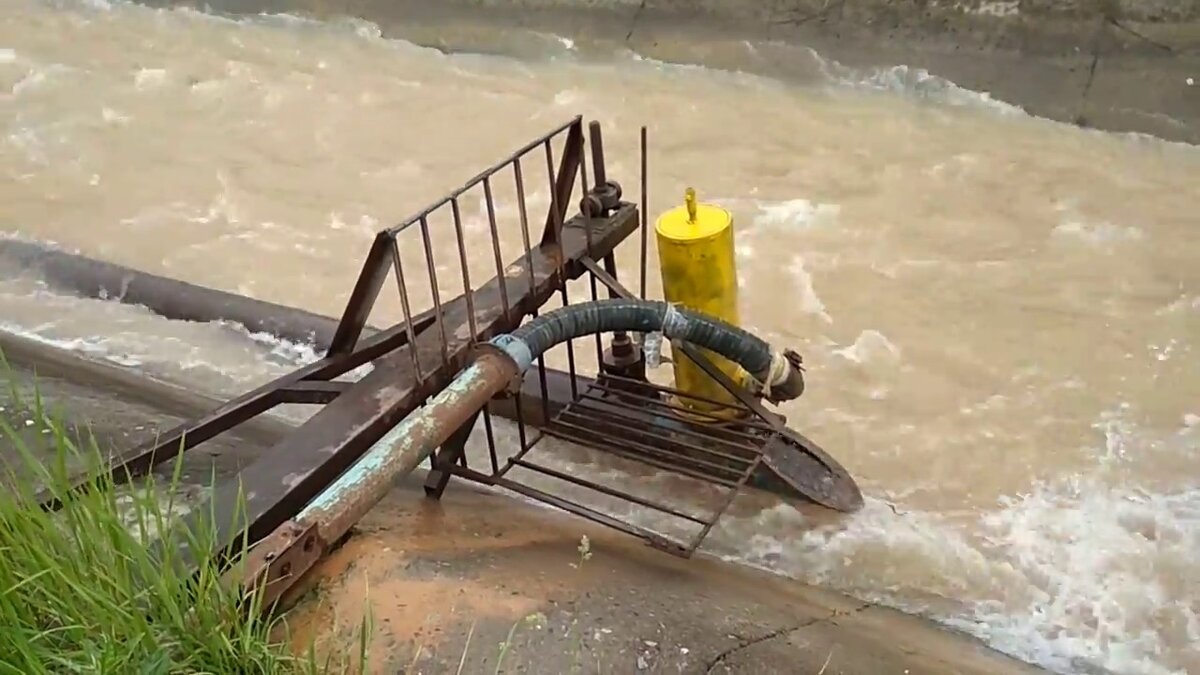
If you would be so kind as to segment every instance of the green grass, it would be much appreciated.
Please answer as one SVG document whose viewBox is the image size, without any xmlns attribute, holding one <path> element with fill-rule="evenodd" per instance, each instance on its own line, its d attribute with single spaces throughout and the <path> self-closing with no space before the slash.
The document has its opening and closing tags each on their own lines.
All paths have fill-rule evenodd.
<svg viewBox="0 0 1200 675">
<path fill-rule="evenodd" d="M 180 507 L 169 498 L 179 477 L 179 463 L 171 479 L 150 480 L 136 489 L 123 488 L 103 479 L 86 494 L 70 494 L 67 490 L 73 467 L 102 467 L 104 455 L 93 440 L 71 438 L 62 424 L 46 415 L 39 397 L 24 409 L 35 424 L 16 428 L 0 414 L 0 447 L 11 446 L 0 482 L 0 675 L 37 675 L 43 673 L 109 673 L 121 675 L 303 673 L 322 673 L 336 670 L 331 662 L 319 663 L 312 653 L 296 657 L 279 637 L 277 620 L 260 613 L 259 599 L 221 581 L 218 563 L 210 556 L 199 559 L 195 574 L 181 572 L 173 551 L 163 553 L 164 559 L 156 559 L 146 543 L 161 534 L 186 537 L 195 551 L 211 551 L 213 530 L 183 531 L 178 519 L 170 517 Z M 56 513 L 41 510 L 34 494 L 44 486 L 63 498 L 65 507 Z"/>
</svg>

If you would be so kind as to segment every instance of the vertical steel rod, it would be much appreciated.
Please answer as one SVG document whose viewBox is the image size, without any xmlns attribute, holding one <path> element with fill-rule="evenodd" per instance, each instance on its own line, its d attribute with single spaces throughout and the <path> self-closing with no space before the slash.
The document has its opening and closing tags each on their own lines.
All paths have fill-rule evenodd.
<svg viewBox="0 0 1200 675">
<path fill-rule="evenodd" d="M 415 345 L 415 333 L 401 258 L 397 242 L 392 237 L 391 253 L 394 269 L 398 283 L 402 309 L 408 341 L 406 348 L 410 352 L 415 378 L 418 383 L 423 380 L 419 359 Z"/>
<path fill-rule="evenodd" d="M 522 232 L 523 242 L 527 259 L 531 259 L 532 254 L 527 215 L 527 206 L 524 191 L 523 174 L 519 156 L 514 162 L 514 173 L 517 191 L 518 203 Z M 539 355 L 538 359 L 540 388 L 542 399 L 543 419 L 548 421 L 550 417 L 549 412 L 548 389 L 545 370 L 545 360 L 543 355 Z M 531 264 L 529 267 L 531 289 L 535 282 Z M 538 310 L 535 306 L 531 311 L 534 317 L 538 316 Z M 519 397 L 516 403 L 520 404 Z"/>
<path fill-rule="evenodd" d="M 458 248 L 464 292 L 467 308 L 469 326 L 473 341 L 477 335 L 477 327 L 475 311 L 473 290 L 471 285 L 463 231 L 459 204 L 456 196 L 451 201 L 451 207 Z"/>
<path fill-rule="evenodd" d="M 641 211 L 640 218 L 641 222 L 640 231 L 640 298 L 647 299 L 647 268 L 648 246 L 648 211 L 647 140 L 647 126 L 642 126 L 640 130 L 640 171 Z"/>
<path fill-rule="evenodd" d="M 559 208 L 556 187 L 553 153 L 550 139 L 546 139 L 545 152 L 548 177 L 551 193 L 551 209 L 555 234 L 555 241 L 561 243 L 562 239 L 563 220 Z M 567 340 L 566 345 L 568 360 L 569 380 L 573 399 L 578 398 L 578 388 L 573 345 L 573 340 Z M 558 278 L 563 306 L 569 305 L 569 297 L 564 258 L 559 254 L 558 261 L 559 265 Z M 564 162 L 568 152 L 564 147 Z M 570 137 L 568 136 L 568 148 Z"/>
<path fill-rule="evenodd" d="M 581 192 L 586 199 L 589 191 L 586 161 L 580 161 L 580 180 Z M 593 240 L 590 218 L 587 218 L 584 223 L 586 244 L 588 257 L 592 258 Z M 597 333 L 593 335 L 595 347 L 597 367 L 603 362 L 603 346 L 601 334 Z M 589 273 L 588 278 L 592 302 L 598 300 L 597 282 L 595 276 Z M 586 158 L 587 154 L 587 143 L 581 139 L 584 151 L 582 156 Z"/>
<path fill-rule="evenodd" d="M 516 157 L 513 163 L 513 168 L 522 240 L 527 261 L 531 260 L 532 256 L 526 197 L 524 191 L 524 183 L 520 157 Z M 539 355 L 537 360 L 540 389 L 543 413 L 543 418 L 547 423 L 550 418 L 549 411 L 548 389 L 546 377 L 544 355 Z M 519 417 L 518 422 L 522 445 L 525 445 L 525 431 L 523 417 Z M 516 395 L 516 408 L 519 415 L 522 405 L 522 388 L 518 388 Z M 529 269 L 529 278 L 530 288 L 535 288 L 535 279 L 531 263 Z M 538 307 L 532 307 L 531 312 L 533 317 L 538 317 Z"/>
<path fill-rule="evenodd" d="M 500 292 L 503 315 L 506 322 L 511 318 L 510 306 L 503 260 L 501 252 L 493 198 L 490 181 L 490 177 L 484 177 L 483 185 L 487 214 L 498 283 Z"/>
<path fill-rule="evenodd" d="M 449 360 L 448 343 L 442 313 L 439 286 L 430 235 L 426 216 L 421 216 L 419 222 L 427 264 L 429 278 L 431 286 L 431 294 L 436 314 L 436 322 L 441 342 L 442 366 L 449 366 Z"/>
</svg>

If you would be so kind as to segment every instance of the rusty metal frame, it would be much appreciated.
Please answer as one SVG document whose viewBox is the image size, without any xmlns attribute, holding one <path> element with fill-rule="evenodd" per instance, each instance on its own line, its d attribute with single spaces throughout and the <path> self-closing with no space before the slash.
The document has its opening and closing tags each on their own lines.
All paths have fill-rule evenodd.
<svg viewBox="0 0 1200 675">
<path fill-rule="evenodd" d="M 517 422 L 520 439 L 518 451 L 501 461 L 492 442 L 488 442 L 491 472 L 477 471 L 464 463 L 440 462 L 426 487 L 429 496 L 439 497 L 451 473 L 484 484 L 502 487 L 641 538 L 657 548 L 686 557 L 694 553 L 742 489 L 749 484 L 789 497 L 808 499 L 839 510 L 853 510 L 861 506 L 861 495 L 844 468 L 812 441 L 786 427 L 786 418 L 766 409 L 758 398 L 736 384 L 697 348 L 687 344 L 675 345 L 684 358 L 690 359 L 736 398 L 733 422 L 714 416 L 695 422 L 696 415 L 679 402 L 694 397 L 671 388 L 606 376 L 594 379 L 579 377 L 568 343 L 568 372 L 548 371 L 540 361 L 534 385 L 528 377 L 511 398 L 493 405 L 501 414 Z M 725 488 L 724 498 L 704 517 L 632 493 L 568 474 L 530 460 L 529 453 L 545 437 L 553 437 Z M 681 542 L 599 511 L 559 494 L 550 493 L 508 476 L 516 467 L 671 516 L 699 527 L 689 541 Z M 607 289 L 609 297 L 636 297 L 617 280 L 614 252 L 594 252 L 589 244 L 590 255 L 579 262 L 587 272 L 592 300 L 598 297 L 597 282 Z M 604 212 L 600 196 L 607 185 L 601 133 L 595 121 L 590 128 L 593 170 L 598 183 L 589 190 L 585 166 L 579 167 L 584 197 L 597 196 L 591 205 L 582 202 L 580 210 Z M 646 214 L 642 211 L 639 291 L 645 296 L 647 239 Z M 641 129 L 642 203 L 646 202 L 646 131 Z M 666 435 L 656 432 L 656 420 L 670 420 L 684 428 Z M 553 393 L 547 383 L 552 379 L 569 387 L 569 392 Z M 541 433 L 529 440 L 526 428 L 531 422 Z M 603 347 L 596 335 L 597 357 Z M 529 406 L 523 400 L 526 395 L 534 400 Z"/>
<path fill-rule="evenodd" d="M 388 330 L 400 345 L 374 361 L 375 369 L 358 382 L 350 384 L 294 433 L 240 473 L 238 481 L 218 485 L 212 497 L 221 548 L 232 546 L 244 533 L 251 542 L 260 539 L 293 515 L 390 428 L 448 382 L 465 363 L 471 346 L 496 334 L 511 330 L 556 292 L 565 292 L 565 281 L 583 276 L 587 268 L 581 262 L 590 251 L 607 254 L 638 227 L 638 212 L 634 205 L 623 203 L 604 218 L 575 217 L 564 221 L 568 192 L 556 192 L 547 220 L 549 236 L 518 259 L 503 266 L 496 248 L 497 276 L 475 290 L 464 275 L 465 294 L 448 303 L 437 302 L 432 318 L 411 316 L 405 294 L 404 272 L 394 246 L 379 245 L 411 226 L 427 227 L 428 214 L 446 204 L 454 211 L 456 229 L 461 230 L 456 196 L 473 185 L 482 184 L 486 191 L 491 176 L 506 166 L 518 167 L 521 156 L 542 145 L 550 158 L 550 137 L 566 131 L 566 141 L 554 184 L 558 190 L 582 163 L 582 121 L 577 118 L 468 182 L 466 186 L 376 238 L 325 362 L 361 362 L 360 352 L 379 341 L 374 335 L 358 346 L 359 333 L 383 285 L 380 272 L 389 256 L 400 287 L 405 322 Z M 245 513 L 232 511 L 240 503 Z M 287 391 L 296 391 L 289 381 Z"/>
<path fill-rule="evenodd" d="M 586 139 L 582 119 L 577 117 L 529 143 L 400 224 L 376 233 L 324 357 L 247 393 L 119 458 L 109 471 L 115 481 L 130 480 L 202 442 L 282 404 L 317 405 L 321 410 L 231 480 L 215 486 L 208 509 L 194 509 L 178 532 L 182 538 L 201 520 L 215 529 L 218 553 L 272 536 L 249 554 L 250 584 L 286 588 L 291 570 L 306 569 L 333 543 L 290 520 L 390 430 L 449 383 L 485 339 L 513 330 L 555 295 L 569 305 L 568 281 L 586 278 L 591 297 L 636 297 L 618 281 L 615 248 L 640 229 L 640 296 L 646 297 L 647 235 L 646 129 L 641 131 L 641 209 L 621 199 L 620 186 L 608 179 L 599 124 L 591 122 Z M 815 445 L 786 427 L 784 418 L 769 411 L 689 344 L 676 347 L 738 398 L 736 421 L 690 418 L 676 401 L 689 396 L 676 390 L 601 373 L 594 379 L 577 373 L 574 341 L 566 342 L 567 372 L 549 370 L 542 356 L 512 393 L 447 423 L 424 486 L 429 497 L 440 497 L 452 475 L 507 489 L 631 534 L 676 555 L 691 556 L 745 485 L 755 485 L 792 497 L 812 493 L 822 503 L 821 485 L 802 484 L 805 476 L 845 474 L 844 470 Z M 727 493 L 710 513 L 698 515 L 669 504 L 559 471 L 528 457 L 541 439 L 558 438 L 722 487 Z M 663 513 L 700 527 L 689 541 L 681 542 L 515 478 L 514 469 L 534 473 Z M 482 190 L 495 275 L 478 287 L 471 282 L 460 200 L 470 190 Z M 431 215 L 451 213 L 462 279 L 462 293 L 446 302 L 441 298 L 431 245 Z M 493 189 L 502 172 L 511 173 L 515 186 L 523 254 L 505 264 L 501 253 Z M 414 313 L 398 236 L 416 231 L 425 259 L 433 307 Z M 544 161 L 550 200 L 539 238 L 530 233 L 524 166 Z M 395 277 L 403 319 L 386 330 L 363 334 L 389 276 Z M 520 442 L 513 453 L 501 459 L 493 433 L 492 412 L 515 420 Z M 489 471 L 468 467 L 466 443 L 480 419 L 487 437 Z M 190 560 L 188 541 L 175 537 L 154 544 L 179 550 L 184 561 Z M 375 368 L 356 382 L 336 379 L 368 363 Z M 577 180 L 582 196 L 579 215 L 566 217 Z M 64 494 L 44 494 L 43 504 L 57 508 Z M 589 185 L 586 159 L 590 140 L 593 184 Z M 846 502 L 847 494 L 829 495 L 826 503 Z M 594 337 L 597 358 L 603 355 L 600 335 Z M 87 477 L 76 482 L 80 490 L 92 483 Z M 557 164 L 553 145 L 562 142 Z M 663 433 L 662 421 L 674 426 Z"/>
</svg>

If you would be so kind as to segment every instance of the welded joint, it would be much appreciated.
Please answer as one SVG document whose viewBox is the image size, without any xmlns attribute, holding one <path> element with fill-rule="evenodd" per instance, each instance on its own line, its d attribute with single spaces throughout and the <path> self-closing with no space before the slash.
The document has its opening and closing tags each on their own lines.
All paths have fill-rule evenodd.
<svg viewBox="0 0 1200 675">
<path fill-rule="evenodd" d="M 321 537 L 316 523 L 290 520 L 254 546 L 248 553 L 241 566 L 240 584 L 247 594 L 261 592 L 261 607 L 271 607 L 307 572 L 317 563 L 328 547 Z"/>
</svg>

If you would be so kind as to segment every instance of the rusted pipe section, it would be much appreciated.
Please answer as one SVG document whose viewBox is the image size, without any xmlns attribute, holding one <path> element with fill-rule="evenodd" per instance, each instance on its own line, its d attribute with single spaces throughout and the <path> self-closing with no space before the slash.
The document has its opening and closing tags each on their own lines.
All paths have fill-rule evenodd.
<svg viewBox="0 0 1200 675">
<path fill-rule="evenodd" d="M 297 515 L 260 542 L 250 554 L 245 567 L 252 576 L 242 583 L 253 586 L 263 584 L 263 601 L 269 607 L 354 526 L 393 486 L 396 479 L 411 472 L 437 448 L 477 413 L 495 395 L 506 388 L 530 363 L 522 354 L 523 345 L 518 345 L 511 355 L 503 347 L 488 345 L 481 348 L 481 355 L 447 387 L 389 431 Z"/>
<path fill-rule="evenodd" d="M 509 385 L 522 369 L 514 359 L 499 349 L 487 346 L 479 358 L 435 397 L 388 432 L 349 469 L 299 513 L 299 519 L 318 522 L 323 536 L 330 541 L 340 538 L 380 500 L 394 484 L 396 478 L 411 472 L 451 435 L 487 404 L 490 399 Z"/>
<path fill-rule="evenodd" d="M 40 244 L 10 239 L 0 239 L 0 272 L 11 276 L 32 273 L 43 279 L 53 290 L 101 299 L 113 299 L 125 304 L 144 306 L 157 314 L 170 319 L 199 322 L 228 321 L 241 324 L 250 331 L 265 333 L 296 342 L 309 343 L 322 350 L 329 348 L 337 327 L 337 320 L 299 309 L 275 304 L 152 274 L 126 267 L 54 249 Z"/>
</svg>

